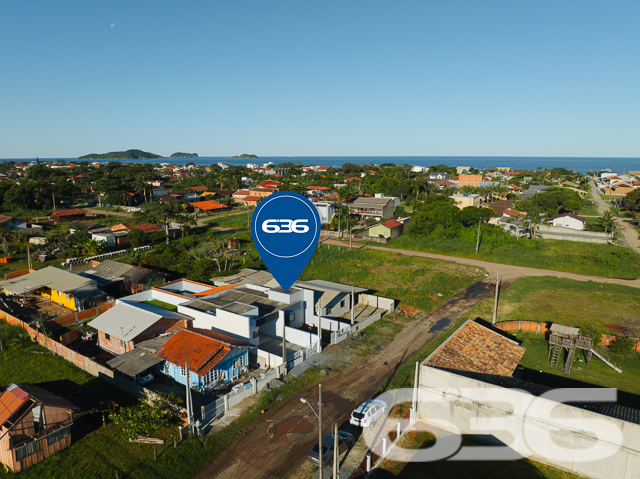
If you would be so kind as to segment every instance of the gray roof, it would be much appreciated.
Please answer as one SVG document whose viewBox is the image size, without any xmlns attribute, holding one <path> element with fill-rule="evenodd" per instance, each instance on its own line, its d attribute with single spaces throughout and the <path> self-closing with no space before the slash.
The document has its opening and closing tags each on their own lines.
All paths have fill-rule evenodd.
<svg viewBox="0 0 640 479">
<path fill-rule="evenodd" d="M 368 289 L 349 285 L 322 280 L 312 280 L 308 281 L 297 281 L 295 284 L 297 287 L 339 292 L 342 293 L 351 293 L 352 289 L 356 293 L 360 293 L 368 291 Z"/>
<path fill-rule="evenodd" d="M 107 362 L 108 365 L 129 376 L 134 376 L 150 368 L 163 361 L 161 358 L 154 356 L 154 353 L 169 340 L 172 334 L 168 334 L 163 336 L 139 343 L 134 349 Z"/>
<path fill-rule="evenodd" d="M 118 281 L 123 280 L 131 282 L 136 282 L 153 271 L 150 270 L 111 260 L 105 260 L 93 268 L 92 270 L 81 273 L 83 276 L 99 278 L 104 280 L 113 281 Z"/>
<path fill-rule="evenodd" d="M 351 206 L 378 206 L 382 207 L 386 205 L 390 202 L 393 202 L 393 198 L 390 197 L 378 198 L 359 197 L 351 203 Z"/>
<path fill-rule="evenodd" d="M 97 289 L 95 281 L 70 272 L 50 266 L 17 278 L 0 281 L 0 288 L 4 288 L 11 294 L 21 294 L 29 292 L 45 287 L 61 292 L 65 293 L 83 289 Z"/>
<path fill-rule="evenodd" d="M 256 270 L 251 268 L 244 268 L 234 275 L 214 278 L 213 281 L 216 286 L 231 284 L 251 284 L 260 286 L 264 286 L 274 280 L 273 276 L 267 271 Z"/>
<path fill-rule="evenodd" d="M 89 323 L 90 326 L 111 336 L 126 341 L 131 341 L 162 318 L 185 318 L 189 319 L 191 317 L 162 308 L 158 306 L 146 303 L 129 303 L 120 301 L 113 307 Z"/>
</svg>

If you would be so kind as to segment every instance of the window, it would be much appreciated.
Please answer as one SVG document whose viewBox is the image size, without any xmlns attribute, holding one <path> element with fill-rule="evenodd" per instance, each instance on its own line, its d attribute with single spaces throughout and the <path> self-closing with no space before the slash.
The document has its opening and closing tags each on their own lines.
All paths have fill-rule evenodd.
<svg viewBox="0 0 640 479">
<path fill-rule="evenodd" d="M 346 303 L 346 300 L 343 299 L 340 303 L 340 307 L 341 309 L 345 307 Z"/>
<path fill-rule="evenodd" d="M 44 410 L 41 406 L 37 406 L 32 409 L 32 412 L 35 432 L 37 433 L 46 428 L 46 422 L 44 414 Z"/>
<path fill-rule="evenodd" d="M 180 367 L 180 373 L 182 376 L 186 376 L 186 371 L 185 367 Z"/>
<path fill-rule="evenodd" d="M 205 384 L 211 384 L 217 382 L 219 379 L 219 374 L 218 370 L 211 370 L 204 376 L 205 382 Z"/>
<path fill-rule="evenodd" d="M 327 315 L 332 313 L 332 308 L 326 308 L 325 310 L 325 314 Z"/>
<path fill-rule="evenodd" d="M 67 437 L 69 433 L 68 428 L 65 428 L 48 435 L 47 438 L 47 445 L 51 445 L 61 440 L 65 437 Z"/>
<path fill-rule="evenodd" d="M 16 448 L 15 452 L 16 454 L 16 460 L 20 460 L 40 450 L 38 441 L 34 441 L 21 447 Z"/>
<path fill-rule="evenodd" d="M 259 332 L 258 331 L 254 331 L 253 334 L 253 339 L 258 338 L 259 334 Z"/>
<path fill-rule="evenodd" d="M 244 356 L 241 356 L 233 361 L 233 368 L 236 369 L 242 367 L 244 364 Z"/>
<path fill-rule="evenodd" d="M 126 349 L 125 344 L 126 343 L 122 340 L 118 340 L 120 341 L 120 346 L 125 349 Z"/>
<path fill-rule="evenodd" d="M 110 341 L 111 339 L 109 334 L 105 333 L 104 332 L 105 339 L 106 341 Z"/>
</svg>

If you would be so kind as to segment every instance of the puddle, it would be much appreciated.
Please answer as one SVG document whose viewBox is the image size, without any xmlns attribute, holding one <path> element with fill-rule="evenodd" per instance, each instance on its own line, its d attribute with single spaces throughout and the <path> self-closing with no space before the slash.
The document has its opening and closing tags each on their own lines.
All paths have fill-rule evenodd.
<svg viewBox="0 0 640 479">
<path fill-rule="evenodd" d="M 431 333 L 439 331 L 443 329 L 451 323 L 451 320 L 448 318 L 443 318 L 439 320 L 429 329 L 428 333 Z"/>
<path fill-rule="evenodd" d="M 297 417 L 292 417 L 274 427 L 273 437 L 271 439 L 272 442 L 276 442 L 288 434 L 297 433 L 304 434 L 309 432 L 313 429 L 313 425 L 304 417 L 296 416 Z"/>
</svg>

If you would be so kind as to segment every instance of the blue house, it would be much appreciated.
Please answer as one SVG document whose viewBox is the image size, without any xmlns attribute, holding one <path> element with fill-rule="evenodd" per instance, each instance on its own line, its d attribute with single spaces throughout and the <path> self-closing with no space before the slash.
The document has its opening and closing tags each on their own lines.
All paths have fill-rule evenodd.
<svg viewBox="0 0 640 479">
<path fill-rule="evenodd" d="M 248 344 L 242 341 L 217 332 L 201 329 L 179 329 L 161 348 L 156 351 L 155 356 L 164 360 L 158 367 L 161 372 L 181 384 L 186 384 L 186 366 L 189 370 L 190 385 L 200 391 L 204 391 L 217 383 L 222 381 L 229 382 L 241 375 L 248 368 Z"/>
</svg>

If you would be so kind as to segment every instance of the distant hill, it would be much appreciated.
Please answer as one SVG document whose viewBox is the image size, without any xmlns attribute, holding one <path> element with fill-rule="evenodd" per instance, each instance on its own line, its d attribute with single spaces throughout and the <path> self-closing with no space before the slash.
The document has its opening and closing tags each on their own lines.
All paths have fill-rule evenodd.
<svg viewBox="0 0 640 479">
<path fill-rule="evenodd" d="M 136 149 L 132 149 L 124 151 L 118 151 L 101 154 L 90 154 L 78 157 L 78 160 L 119 160 L 142 159 L 159 159 L 164 158 L 162 156 Z"/>
<path fill-rule="evenodd" d="M 192 153 L 176 152 L 171 155 L 170 158 L 199 158 L 198 154 L 196 153 Z"/>
<path fill-rule="evenodd" d="M 236 156 L 232 156 L 232 159 L 256 159 L 260 158 L 256 155 L 252 154 L 241 154 L 243 155 Z"/>
</svg>

